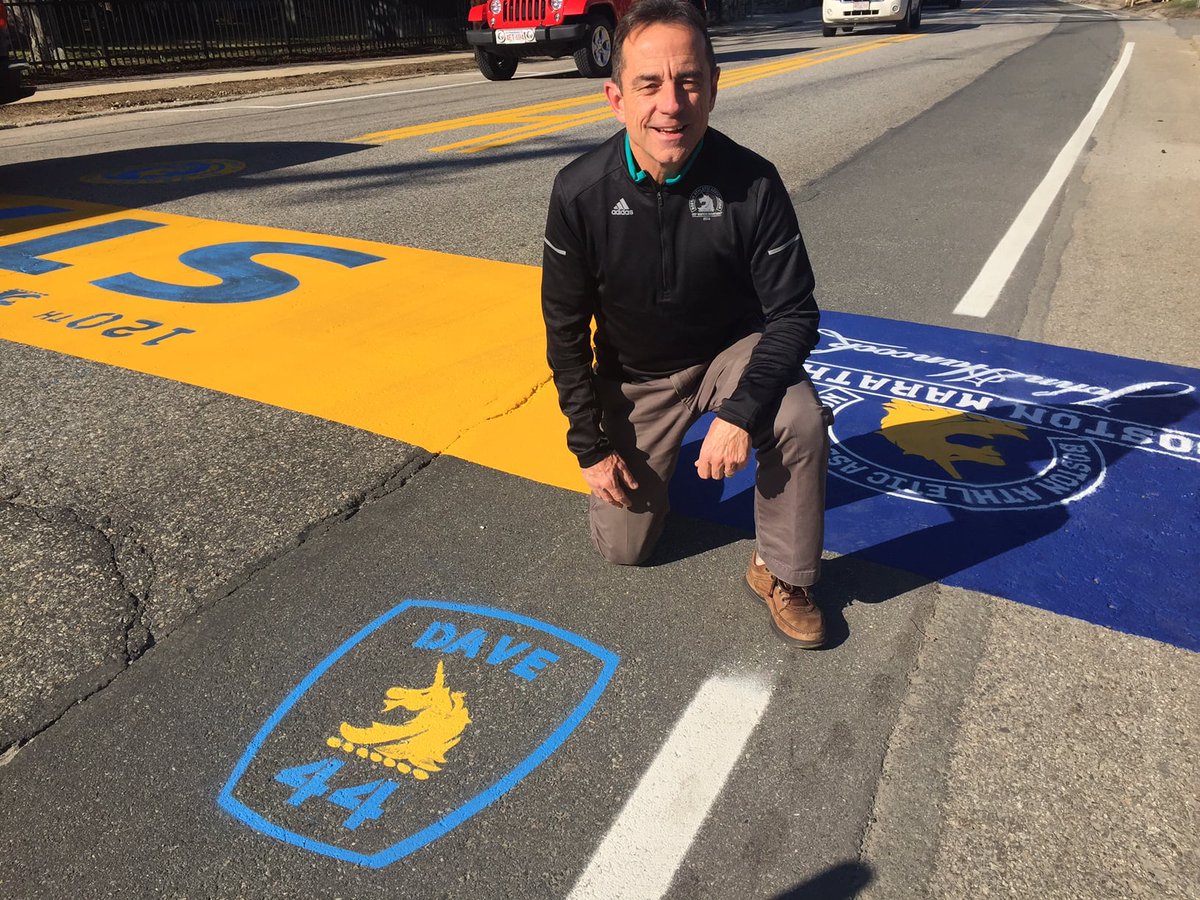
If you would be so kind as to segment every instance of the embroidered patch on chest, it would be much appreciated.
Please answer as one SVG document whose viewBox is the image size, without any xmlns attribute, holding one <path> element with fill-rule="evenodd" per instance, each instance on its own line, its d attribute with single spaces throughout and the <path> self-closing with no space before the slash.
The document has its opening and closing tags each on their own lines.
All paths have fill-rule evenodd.
<svg viewBox="0 0 1200 900">
<path fill-rule="evenodd" d="M 723 214 L 724 206 L 723 197 L 715 187 L 706 185 L 697 188 L 691 195 L 689 199 L 689 209 L 693 217 L 703 219 L 711 219 L 719 217 Z"/>
</svg>

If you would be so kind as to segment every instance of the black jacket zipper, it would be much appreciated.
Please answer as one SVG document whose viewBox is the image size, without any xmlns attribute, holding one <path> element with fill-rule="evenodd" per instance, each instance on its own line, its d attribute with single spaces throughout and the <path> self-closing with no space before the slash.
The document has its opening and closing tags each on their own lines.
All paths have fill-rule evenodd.
<svg viewBox="0 0 1200 900">
<path fill-rule="evenodd" d="M 658 186 L 656 190 L 658 221 L 660 240 L 660 254 L 662 279 L 661 286 L 661 297 L 663 301 L 670 300 L 672 286 L 669 271 L 669 252 L 670 242 L 668 238 L 664 213 L 664 200 L 662 187 Z"/>
</svg>

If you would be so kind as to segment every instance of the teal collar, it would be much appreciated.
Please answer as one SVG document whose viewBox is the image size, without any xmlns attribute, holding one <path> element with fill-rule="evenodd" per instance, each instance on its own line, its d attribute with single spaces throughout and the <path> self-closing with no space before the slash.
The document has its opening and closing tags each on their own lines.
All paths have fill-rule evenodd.
<svg viewBox="0 0 1200 900">
<path fill-rule="evenodd" d="M 624 149 L 628 172 L 632 180 L 636 183 L 640 183 L 649 177 L 647 173 L 637 165 L 632 152 L 628 130 L 624 137 Z M 703 138 L 690 155 L 684 166 L 678 174 L 665 180 L 664 185 L 673 185 L 680 181 L 688 172 L 699 155 L 704 143 Z"/>
</svg>

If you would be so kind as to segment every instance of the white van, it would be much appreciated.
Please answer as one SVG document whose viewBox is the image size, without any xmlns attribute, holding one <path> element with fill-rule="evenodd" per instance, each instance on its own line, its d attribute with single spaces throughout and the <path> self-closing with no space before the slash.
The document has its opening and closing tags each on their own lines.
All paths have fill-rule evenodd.
<svg viewBox="0 0 1200 900">
<path fill-rule="evenodd" d="M 822 18 L 823 26 L 822 32 L 825 37 L 833 37 L 840 27 L 844 33 L 852 32 L 855 26 L 870 26 L 895 23 L 898 31 L 916 30 L 920 25 L 922 0 L 823 0 Z"/>
</svg>

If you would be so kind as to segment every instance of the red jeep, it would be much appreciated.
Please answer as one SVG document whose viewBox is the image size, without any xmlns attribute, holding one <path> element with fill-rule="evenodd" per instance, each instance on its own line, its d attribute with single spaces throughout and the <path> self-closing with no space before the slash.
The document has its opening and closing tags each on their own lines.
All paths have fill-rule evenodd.
<svg viewBox="0 0 1200 900">
<path fill-rule="evenodd" d="M 572 53 L 579 73 L 586 77 L 606 77 L 611 73 L 612 41 L 616 23 L 632 4 L 633 0 L 488 0 L 484 4 L 471 7 L 468 16 L 467 42 L 473 47 L 477 64 L 483 75 L 490 80 L 508 80 L 515 72 L 519 59 L 530 56 L 549 56 L 555 59 Z M 703 0 L 694 0 L 702 11 L 705 7 Z"/>
</svg>

